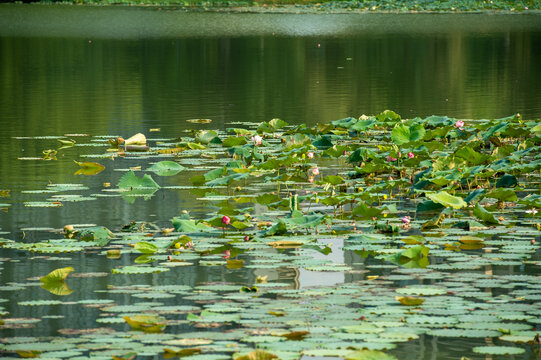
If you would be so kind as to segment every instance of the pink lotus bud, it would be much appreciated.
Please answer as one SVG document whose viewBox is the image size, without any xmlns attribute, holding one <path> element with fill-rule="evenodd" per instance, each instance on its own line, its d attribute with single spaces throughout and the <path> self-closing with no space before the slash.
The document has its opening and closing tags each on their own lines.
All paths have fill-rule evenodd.
<svg viewBox="0 0 541 360">
<path fill-rule="evenodd" d="M 223 216 L 221 221 L 223 221 L 221 222 L 225 225 L 229 225 L 231 221 L 230 217 L 226 216 Z"/>
<path fill-rule="evenodd" d="M 250 236 L 248 235 L 247 234 L 244 238 L 245 243 L 246 242 L 250 240 Z"/>
<path fill-rule="evenodd" d="M 410 224 L 410 218 L 409 216 L 405 216 L 401 218 L 401 221 L 405 224 Z"/>
<path fill-rule="evenodd" d="M 171 261 L 172 259 L 173 258 L 169 255 L 167 258 L 168 261 Z"/>
<path fill-rule="evenodd" d="M 402 154 L 400 153 L 402 152 L 398 152 L 398 157 L 400 158 Z"/>
<path fill-rule="evenodd" d="M 309 182 L 312 183 L 314 182 L 314 177 L 313 176 L 309 176 L 308 179 Z"/>
<path fill-rule="evenodd" d="M 230 250 L 226 250 L 222 252 L 222 258 L 226 259 L 230 258 Z"/>
<path fill-rule="evenodd" d="M 319 169 L 320 168 L 315 167 L 317 168 L 313 168 L 312 171 L 312 173 L 315 177 L 316 176 L 320 174 Z"/>
<path fill-rule="evenodd" d="M 534 245 L 535 243 L 535 239 L 531 239 L 531 244 Z"/>
<path fill-rule="evenodd" d="M 314 153 L 313 152 L 309 152 L 308 151 L 307 156 L 309 159 L 313 159 L 314 157 Z"/>
<path fill-rule="evenodd" d="M 413 152 L 409 152 L 408 154 L 408 158 L 410 158 L 410 159 L 415 157 L 414 153 Z"/>
</svg>

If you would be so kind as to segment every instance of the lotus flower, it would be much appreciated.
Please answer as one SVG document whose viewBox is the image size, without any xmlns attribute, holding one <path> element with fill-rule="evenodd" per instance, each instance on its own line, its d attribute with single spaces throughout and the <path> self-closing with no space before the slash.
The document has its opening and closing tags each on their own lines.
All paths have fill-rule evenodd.
<svg viewBox="0 0 541 360">
<path fill-rule="evenodd" d="M 228 225 L 229 225 L 231 221 L 230 217 L 229 217 L 225 215 L 226 216 L 223 216 L 221 221 L 222 221 L 223 224 L 227 226 Z"/>
<path fill-rule="evenodd" d="M 222 258 L 226 259 L 230 258 L 230 250 L 226 250 L 222 252 Z"/>
<path fill-rule="evenodd" d="M 262 144 L 262 142 L 263 138 L 261 136 L 257 135 L 256 135 L 251 138 L 251 139 L 256 147 L 257 146 L 258 146 Z"/>
<path fill-rule="evenodd" d="M 455 124 L 454 123 L 454 127 L 460 129 L 458 130 L 463 130 L 464 124 L 465 123 L 461 120 L 457 120 Z"/>
<path fill-rule="evenodd" d="M 409 216 L 405 216 L 401 218 L 401 221 L 405 224 L 410 224 L 410 218 Z"/>
<path fill-rule="evenodd" d="M 412 152 L 410 152 L 406 155 L 408 155 L 408 159 L 409 157 L 410 159 L 415 157 L 414 153 Z"/>
<path fill-rule="evenodd" d="M 530 209 L 529 209 L 525 211 L 527 213 L 533 215 L 537 214 L 538 211 L 534 208 Z"/>
<path fill-rule="evenodd" d="M 316 176 L 320 174 L 319 170 L 320 169 L 316 167 L 312 169 L 312 173 L 315 177 Z"/>
<path fill-rule="evenodd" d="M 314 153 L 313 152 L 309 152 L 308 151 L 307 156 L 309 159 L 313 159 L 314 157 Z"/>
<path fill-rule="evenodd" d="M 391 162 L 393 161 L 397 161 L 397 158 L 392 157 L 388 155 L 386 156 L 386 160 Z"/>
</svg>

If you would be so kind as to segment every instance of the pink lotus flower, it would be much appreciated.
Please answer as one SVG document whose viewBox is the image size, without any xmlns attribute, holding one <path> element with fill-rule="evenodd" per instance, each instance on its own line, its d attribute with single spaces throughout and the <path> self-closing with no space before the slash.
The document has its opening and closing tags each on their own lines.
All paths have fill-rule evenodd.
<svg viewBox="0 0 541 360">
<path fill-rule="evenodd" d="M 405 224 L 410 224 L 410 218 L 409 216 L 405 216 L 401 218 L 401 221 Z"/>
<path fill-rule="evenodd" d="M 258 146 L 262 144 L 262 142 L 263 138 L 261 136 L 257 135 L 256 135 L 251 138 L 251 139 L 256 147 L 257 146 Z"/>
<path fill-rule="evenodd" d="M 226 259 L 230 258 L 231 254 L 230 256 L 230 250 L 226 250 L 222 252 L 222 258 Z"/>
<path fill-rule="evenodd" d="M 312 183 L 314 182 L 314 177 L 313 176 L 309 176 L 308 179 L 309 182 Z"/>
<path fill-rule="evenodd" d="M 319 175 L 320 173 L 319 168 L 315 167 L 317 168 L 313 168 L 312 170 L 312 174 L 315 176 Z"/>
<path fill-rule="evenodd" d="M 247 234 L 244 238 L 245 243 L 246 242 L 250 240 L 250 236 L 248 235 Z"/>
<path fill-rule="evenodd" d="M 307 156 L 309 159 L 313 159 L 314 157 L 314 153 L 313 152 L 309 152 L 308 151 Z"/>
<path fill-rule="evenodd" d="M 400 153 L 402 152 L 398 152 L 398 154 L 397 154 L 399 158 L 400 158 L 402 154 Z"/>
<path fill-rule="evenodd" d="M 409 157 L 410 159 L 415 157 L 414 153 L 412 152 L 410 152 L 406 155 L 408 155 L 408 159 Z"/>
<path fill-rule="evenodd" d="M 397 159 L 388 155 L 386 156 L 386 160 L 391 162 L 393 161 L 397 161 Z"/>
<path fill-rule="evenodd" d="M 458 130 L 463 130 L 464 124 L 464 122 L 460 120 L 457 120 L 455 124 L 454 123 L 454 127 L 460 129 Z"/>
<path fill-rule="evenodd" d="M 230 224 L 231 220 L 230 217 L 226 216 L 223 216 L 221 221 L 225 226 L 226 224 L 226 226 Z"/>
</svg>

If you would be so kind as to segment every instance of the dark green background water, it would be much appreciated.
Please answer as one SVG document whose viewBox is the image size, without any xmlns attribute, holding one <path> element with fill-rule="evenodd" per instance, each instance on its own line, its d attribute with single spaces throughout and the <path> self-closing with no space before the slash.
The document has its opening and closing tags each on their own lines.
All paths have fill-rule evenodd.
<svg viewBox="0 0 541 360">
<path fill-rule="evenodd" d="M 330 15 L 190 14 L 139 9 L 20 6 L 0 6 L 0 189 L 11 189 L 11 198 L 0 200 L 12 204 L 8 212 L 0 212 L 0 226 L 9 239 L 21 239 L 23 227 L 60 227 L 69 223 L 94 223 L 116 229 L 131 220 L 150 220 L 165 228 L 183 208 L 204 214 L 206 205 L 196 201 L 197 195 L 186 191 L 159 192 L 153 199 L 130 205 L 117 198 L 64 205 L 61 209 L 26 208 L 21 203 L 37 197 L 20 191 L 45 189 L 48 183 L 80 183 L 89 187 L 88 195 L 102 191 L 104 181 L 115 185 L 123 173 L 113 170 L 138 165 L 119 160 L 102 160 L 108 169 L 97 177 L 76 177 L 74 161 L 90 151 L 83 146 L 64 150 L 57 161 L 21 161 L 19 157 L 41 156 L 42 150 L 56 147 L 56 140 L 20 140 L 13 137 L 79 133 L 128 136 L 141 131 L 151 138 L 177 138 L 193 127 L 226 129 L 230 122 L 260 122 L 279 117 L 288 122 L 312 124 L 391 109 L 407 118 L 437 114 L 460 118 L 499 118 L 519 111 L 526 119 L 541 118 L 541 23 L 539 15 Z M 404 356 L 441 359 L 460 355 L 461 346 L 468 350 L 472 345 L 458 341 L 437 344 L 424 339 L 402 347 Z M 1 283 L 23 281 L 29 277 L 48 273 L 51 264 L 35 260 L 28 263 L 21 254 L 20 262 L 4 268 Z M 220 269 L 199 269 L 180 280 L 160 274 L 160 282 L 193 284 L 224 279 Z M 76 254 L 72 262 L 82 272 L 110 268 L 107 258 Z M 97 278 L 69 284 L 82 296 L 107 286 L 109 278 Z M 79 327 L 94 327 L 93 314 L 71 314 L 69 309 L 57 307 L 60 314 L 80 318 Z M 188 185 L 190 172 L 171 178 L 160 178 L 160 185 Z M 34 330 L 34 335 L 64 327 L 65 320 L 52 320 Z M 211 125 L 192 125 L 185 120 L 195 118 L 212 118 Z M 339 274 L 323 281 L 328 284 L 350 280 Z M 23 298 L 44 297 L 41 289 L 35 288 Z M 353 260 L 341 251 L 332 255 L 350 264 Z M 295 274 L 275 274 L 278 279 L 291 280 Z M 36 240 L 34 232 L 26 231 L 27 241 Z M 257 274 L 246 272 L 242 277 L 251 281 Z M 31 310 L 16 315 L 40 317 Z M 308 275 L 300 286 L 315 283 Z M 160 128 L 161 132 L 149 133 L 150 128 Z M 148 276 L 148 282 L 158 281 L 152 276 Z"/>
</svg>

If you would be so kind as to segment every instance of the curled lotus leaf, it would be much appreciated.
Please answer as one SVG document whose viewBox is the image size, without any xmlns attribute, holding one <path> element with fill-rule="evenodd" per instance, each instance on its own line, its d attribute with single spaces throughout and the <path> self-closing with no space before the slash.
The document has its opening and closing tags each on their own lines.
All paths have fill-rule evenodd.
<svg viewBox="0 0 541 360">
<path fill-rule="evenodd" d="M 70 273 L 74 271 L 74 267 L 64 267 L 66 268 L 61 268 L 54 270 L 47 275 L 40 278 L 40 281 L 43 283 L 53 281 L 64 281 Z"/>
<path fill-rule="evenodd" d="M 454 209 L 459 209 L 467 206 L 467 204 L 462 198 L 451 195 L 445 191 L 441 191 L 437 193 L 427 194 L 427 196 L 429 199 L 446 207 L 451 207 Z"/>
<path fill-rule="evenodd" d="M 75 161 L 76 164 L 80 166 L 80 169 L 75 172 L 74 175 L 86 175 L 88 176 L 95 175 L 101 172 L 105 169 L 105 166 L 95 162 L 79 162 Z"/>
<path fill-rule="evenodd" d="M 150 333 L 158 333 L 163 331 L 166 326 L 164 318 L 159 316 L 153 315 L 136 315 L 132 316 L 124 316 L 123 319 L 135 330 L 139 330 Z"/>
</svg>

